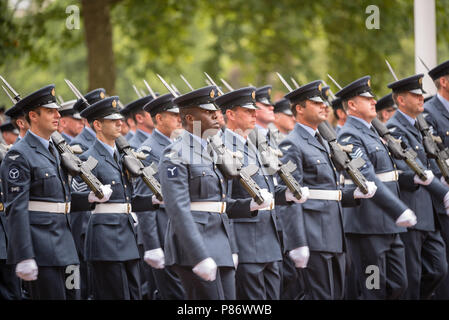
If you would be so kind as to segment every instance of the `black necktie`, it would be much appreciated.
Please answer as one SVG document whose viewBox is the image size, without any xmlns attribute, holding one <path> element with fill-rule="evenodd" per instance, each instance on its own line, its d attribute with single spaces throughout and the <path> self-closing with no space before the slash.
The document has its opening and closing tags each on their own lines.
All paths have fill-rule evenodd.
<svg viewBox="0 0 449 320">
<path fill-rule="evenodd" d="M 51 155 L 57 160 L 57 158 L 56 151 L 53 143 L 50 139 L 48 149 Z"/>
<path fill-rule="evenodd" d="M 120 166 L 119 160 L 120 158 L 117 151 L 115 149 L 114 152 L 113 157 L 118 166 Z"/>
<path fill-rule="evenodd" d="M 319 143 L 327 150 L 326 145 L 322 137 L 319 133 L 320 132 L 316 131 L 315 136 Z"/>
</svg>

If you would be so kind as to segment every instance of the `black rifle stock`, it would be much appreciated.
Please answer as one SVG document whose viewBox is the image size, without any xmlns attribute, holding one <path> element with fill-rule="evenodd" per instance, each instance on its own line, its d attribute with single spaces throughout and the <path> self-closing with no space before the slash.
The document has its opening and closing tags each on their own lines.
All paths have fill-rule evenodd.
<svg viewBox="0 0 449 320">
<path fill-rule="evenodd" d="M 418 176 L 422 180 L 427 180 L 427 177 L 425 173 L 425 169 L 420 166 L 416 161 L 417 154 L 411 149 L 402 141 L 394 138 L 390 133 L 389 129 L 378 119 L 374 118 L 371 123 L 378 133 L 386 142 L 387 146 L 394 158 L 405 161 L 405 162 Z"/>
<path fill-rule="evenodd" d="M 61 161 L 64 167 L 68 170 L 71 175 L 79 175 L 82 179 L 94 193 L 98 199 L 102 199 L 104 195 L 100 188 L 104 185 L 92 174 L 92 169 L 94 169 L 98 162 L 96 159 L 90 156 L 87 160 L 83 162 L 75 155 L 70 147 L 62 136 L 56 130 L 51 136 L 51 137 L 57 148 L 57 149 L 61 156 Z"/>
<path fill-rule="evenodd" d="M 431 135 L 430 128 L 424 117 L 422 115 L 418 115 L 416 119 L 417 126 L 423 136 L 423 142 L 424 148 L 428 157 L 435 159 L 440 170 L 446 182 L 449 183 L 449 148 L 445 147 L 440 137 Z"/>
<path fill-rule="evenodd" d="M 287 187 L 299 201 L 302 197 L 301 186 L 297 180 L 293 177 L 291 173 L 297 169 L 296 165 L 292 162 L 290 160 L 285 164 L 280 161 L 279 157 L 282 156 L 282 152 L 277 149 L 273 149 L 269 144 L 265 136 L 259 131 L 259 130 L 255 129 L 249 134 L 248 138 L 257 148 L 261 158 L 262 164 L 268 169 L 269 173 L 278 173 L 281 179 L 283 180 Z"/>
<path fill-rule="evenodd" d="M 125 167 L 131 175 L 136 177 L 140 177 L 144 182 L 150 189 L 159 201 L 163 201 L 162 193 L 160 184 L 154 176 L 158 170 L 156 165 L 154 162 L 149 166 L 145 167 L 143 163 L 141 162 L 132 149 L 129 144 L 123 136 L 121 136 L 116 139 L 116 144 L 119 152 L 125 155 L 123 159 Z"/>
<path fill-rule="evenodd" d="M 355 185 L 357 185 L 362 193 L 367 194 L 368 192 L 367 180 L 363 174 L 358 170 L 366 163 L 362 158 L 352 159 L 349 155 L 348 151 L 344 150 L 345 148 L 338 144 L 336 134 L 327 122 L 327 121 L 321 123 L 318 127 L 320 134 L 329 144 L 331 152 L 331 157 L 335 166 L 338 171 L 344 171 L 348 174 Z"/>
<path fill-rule="evenodd" d="M 216 154 L 217 156 L 217 165 L 224 176 L 228 179 L 238 178 L 241 184 L 258 205 L 262 204 L 264 200 L 261 194 L 260 188 L 251 176 L 258 172 L 258 168 L 256 165 L 252 164 L 244 168 L 240 159 L 244 156 L 240 154 L 229 150 L 218 135 L 214 135 L 208 139 L 209 144 Z"/>
</svg>

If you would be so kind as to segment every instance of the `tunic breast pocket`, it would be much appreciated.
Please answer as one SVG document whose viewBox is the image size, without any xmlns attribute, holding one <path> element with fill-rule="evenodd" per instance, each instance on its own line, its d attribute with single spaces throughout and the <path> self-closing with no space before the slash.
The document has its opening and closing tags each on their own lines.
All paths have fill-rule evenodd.
<svg viewBox="0 0 449 320">
<path fill-rule="evenodd" d="M 217 178 L 215 173 L 210 166 L 198 165 L 191 165 L 189 168 L 190 186 L 190 190 L 192 199 L 196 198 L 203 199 L 211 197 L 215 195 L 219 194 L 216 187 L 217 183 Z"/>
<path fill-rule="evenodd" d="M 33 182 L 35 188 L 32 188 L 34 194 L 35 191 L 37 196 L 52 196 L 55 189 L 57 189 L 60 183 L 56 168 L 49 167 L 45 168 L 35 168 L 34 173 L 35 178 Z"/>
<path fill-rule="evenodd" d="M 318 184 L 326 182 L 328 176 L 332 176 L 332 172 L 330 172 L 330 168 L 327 160 L 322 156 L 313 156 L 306 159 L 304 167 L 304 179 L 307 184 L 308 178 L 313 180 L 314 183 L 312 185 Z"/>
<path fill-rule="evenodd" d="M 368 156 L 376 171 L 381 170 L 391 170 L 392 168 L 392 163 L 387 151 L 383 146 L 376 144 L 375 144 L 368 147 L 367 146 Z"/>
</svg>

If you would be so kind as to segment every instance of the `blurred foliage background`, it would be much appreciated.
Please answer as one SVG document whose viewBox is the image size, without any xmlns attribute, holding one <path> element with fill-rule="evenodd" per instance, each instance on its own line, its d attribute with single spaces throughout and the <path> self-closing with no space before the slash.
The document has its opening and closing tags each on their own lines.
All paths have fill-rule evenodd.
<svg viewBox="0 0 449 320">
<path fill-rule="evenodd" d="M 189 89 L 179 77 L 182 73 L 196 89 L 206 85 L 203 71 L 207 72 L 217 81 L 223 77 L 235 88 L 251 84 L 257 86 L 271 84 L 278 97 L 286 91 L 275 75 L 276 70 L 289 80 L 292 76 L 301 84 L 318 79 L 326 81 L 335 93 L 338 89 L 327 79 L 327 73 L 331 74 L 342 86 L 366 74 L 372 75 L 372 85 L 378 97 L 388 93 L 387 84 L 394 81 L 383 61 L 387 57 L 399 77 L 414 74 L 413 0 L 326 1 L 322 0 L 231 0 L 221 1 L 187 0 L 0 0 L 0 72 L 23 97 L 33 91 L 50 83 L 56 84 L 56 91 L 65 101 L 75 98 L 63 81 L 67 77 L 84 93 L 98 87 L 104 87 L 110 95 L 119 95 L 123 105 L 137 98 L 132 85 L 147 93 L 142 79 L 147 80 L 154 90 L 164 94 L 166 90 L 154 75 L 160 73 L 183 93 Z M 438 61 L 449 59 L 449 35 L 448 31 L 449 0 L 436 0 Z M 380 29 L 366 29 L 365 22 L 369 15 L 365 11 L 368 5 L 377 5 L 380 11 Z M 80 14 L 79 30 L 66 27 L 66 21 L 72 17 L 65 9 L 71 5 L 78 6 Z M 0 105 L 12 105 L 3 92 L 0 96 Z"/>
</svg>

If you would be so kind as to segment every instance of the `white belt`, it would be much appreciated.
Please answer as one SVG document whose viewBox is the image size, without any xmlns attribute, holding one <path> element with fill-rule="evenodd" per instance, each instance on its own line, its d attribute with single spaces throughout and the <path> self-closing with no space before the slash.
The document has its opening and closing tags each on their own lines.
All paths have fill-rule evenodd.
<svg viewBox="0 0 449 320">
<path fill-rule="evenodd" d="M 214 202 L 208 201 L 210 202 L 191 202 L 190 206 L 190 210 L 193 211 L 214 212 L 220 213 L 224 213 L 226 210 L 226 202 Z"/>
<path fill-rule="evenodd" d="M 342 194 L 341 190 L 325 190 L 313 189 L 309 189 L 309 195 L 308 199 L 325 200 L 330 200 L 341 201 L 342 195 Z"/>
<path fill-rule="evenodd" d="M 29 201 L 28 206 L 28 210 L 31 211 L 37 211 L 53 213 L 61 213 L 66 214 L 71 211 L 70 210 L 71 204 L 70 202 L 58 203 L 53 202 L 37 201 Z"/>
<path fill-rule="evenodd" d="M 399 173 L 399 171 L 395 170 L 387 172 L 376 174 L 376 175 L 380 181 L 385 182 L 387 182 L 398 181 Z M 345 185 L 348 185 L 353 184 L 353 181 L 349 179 L 345 179 Z"/>
<path fill-rule="evenodd" d="M 127 214 L 131 213 L 131 204 L 127 203 L 99 203 L 95 205 L 95 209 L 91 212 L 94 214 L 101 213 L 123 213 Z"/>
</svg>

